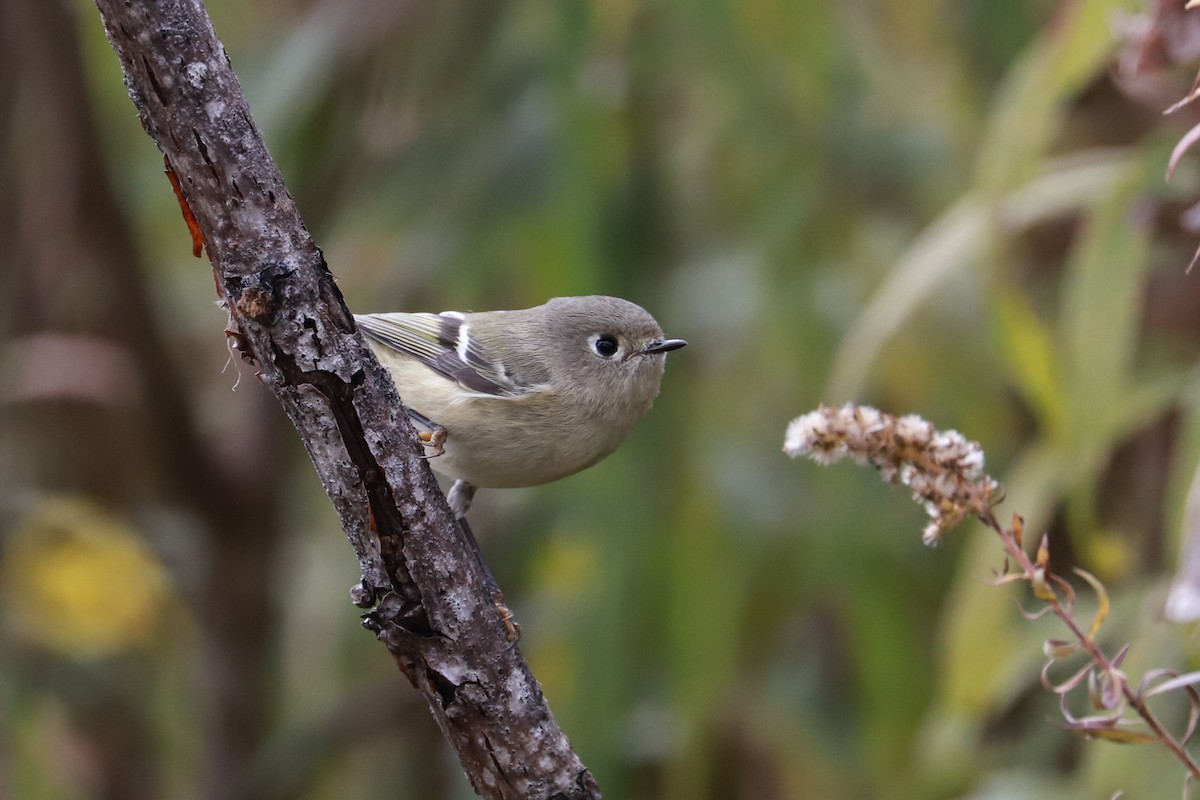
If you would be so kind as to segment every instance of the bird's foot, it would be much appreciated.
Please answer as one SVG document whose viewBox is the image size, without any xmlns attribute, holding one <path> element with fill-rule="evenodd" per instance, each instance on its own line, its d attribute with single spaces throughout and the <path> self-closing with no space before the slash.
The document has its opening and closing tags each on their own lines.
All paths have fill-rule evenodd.
<svg viewBox="0 0 1200 800">
<path fill-rule="evenodd" d="M 515 620 L 513 612 L 508 608 L 502 594 L 497 590 L 492 591 L 492 600 L 502 623 L 505 629 L 505 636 L 510 645 L 518 642 L 521 636 L 521 627 Z"/>
<path fill-rule="evenodd" d="M 447 432 L 445 428 L 439 425 L 431 431 L 422 431 L 418 432 L 418 437 L 424 446 L 430 451 L 424 454 L 424 458 L 434 458 L 443 455 L 445 451 L 444 445 L 447 438 Z"/>
<path fill-rule="evenodd" d="M 426 448 L 431 451 L 424 454 L 423 458 L 434 458 L 441 455 L 445 452 L 444 447 L 448 434 L 446 428 L 413 409 L 407 408 L 407 414 L 417 433 L 418 438 Z"/>
</svg>

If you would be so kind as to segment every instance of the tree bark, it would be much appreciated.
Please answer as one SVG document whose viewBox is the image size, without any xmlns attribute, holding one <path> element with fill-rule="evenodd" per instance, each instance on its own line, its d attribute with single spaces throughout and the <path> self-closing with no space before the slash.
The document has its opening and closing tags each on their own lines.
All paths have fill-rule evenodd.
<svg viewBox="0 0 1200 800">
<path fill-rule="evenodd" d="M 144 126 L 164 154 L 168 170 L 177 177 L 180 204 L 191 214 L 213 267 L 217 291 L 230 315 L 230 336 L 257 366 L 259 379 L 276 395 L 299 433 L 359 559 L 363 580 L 355 601 L 367 609 L 363 622 L 388 648 L 403 673 L 421 693 L 479 795 L 489 798 L 599 798 L 597 786 L 561 731 L 518 648 L 510 644 L 475 559 L 466 544 L 431 473 L 393 385 L 362 338 L 253 121 L 239 85 L 200 0 L 96 0 L 107 34 L 121 61 L 128 90 Z M 246 608 L 249 618 L 264 610 Z"/>
</svg>

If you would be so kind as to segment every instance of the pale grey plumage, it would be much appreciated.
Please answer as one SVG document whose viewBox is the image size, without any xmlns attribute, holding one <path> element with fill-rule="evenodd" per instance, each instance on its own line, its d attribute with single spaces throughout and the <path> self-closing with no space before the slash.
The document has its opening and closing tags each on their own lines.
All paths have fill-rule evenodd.
<svg viewBox="0 0 1200 800">
<path fill-rule="evenodd" d="M 686 344 L 680 340 L 667 340 L 653 317 L 641 307 L 617 297 L 590 296 L 557 298 L 531 309 L 460 314 L 397 313 L 356 316 L 356 321 L 396 383 L 403 401 L 414 411 L 414 424 L 429 433 L 435 426 L 445 430 L 444 452 L 430 460 L 434 469 L 470 486 L 455 487 L 456 510 L 464 514 L 475 487 L 517 487 L 546 483 L 585 469 L 613 452 L 650 407 L 659 390 L 666 352 Z"/>
</svg>

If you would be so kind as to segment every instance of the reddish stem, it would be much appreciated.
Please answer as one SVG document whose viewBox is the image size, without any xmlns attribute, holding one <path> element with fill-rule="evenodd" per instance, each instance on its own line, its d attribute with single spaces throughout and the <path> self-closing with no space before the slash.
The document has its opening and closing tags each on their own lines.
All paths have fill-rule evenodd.
<svg viewBox="0 0 1200 800">
<path fill-rule="evenodd" d="M 1191 756 L 1186 749 L 1162 724 L 1150 710 L 1143 699 L 1130 686 L 1128 681 L 1121 680 L 1122 692 L 1127 702 L 1160 740 L 1185 767 L 1194 780 L 1200 780 L 1200 766 Z M 980 519 L 999 535 L 1010 557 L 1020 566 L 1025 580 L 1031 582 L 1037 579 L 1037 568 L 1016 538 L 1012 531 L 1003 527 L 996 519 L 989 505 L 984 505 L 979 514 Z M 1066 626 L 1095 663 L 1107 672 L 1115 672 L 1116 668 L 1090 635 L 1084 633 L 1069 610 L 1062 605 L 1055 595 L 1054 599 L 1044 601 Z M 1051 576 L 1047 572 L 1045 578 L 1048 582 Z"/>
</svg>

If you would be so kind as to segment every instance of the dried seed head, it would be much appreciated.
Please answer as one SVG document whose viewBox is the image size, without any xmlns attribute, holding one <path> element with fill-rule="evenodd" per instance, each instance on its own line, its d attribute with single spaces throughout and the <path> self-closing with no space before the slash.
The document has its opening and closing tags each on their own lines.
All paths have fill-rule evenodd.
<svg viewBox="0 0 1200 800">
<path fill-rule="evenodd" d="M 914 500 L 924 506 L 931 519 L 921 535 L 926 544 L 935 545 L 948 530 L 970 515 L 981 513 L 988 507 L 999 485 L 984 472 L 984 453 L 978 444 L 968 440 L 956 431 L 939 431 L 928 421 L 916 415 L 895 417 L 868 406 L 847 404 L 839 408 L 825 406 L 795 419 L 788 425 L 783 451 L 792 457 L 806 456 L 818 463 L 826 465 L 850 456 L 859 465 L 875 465 L 887 482 L 904 484 L 912 491 Z"/>
</svg>

